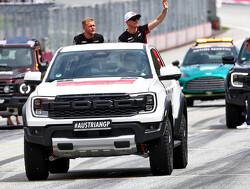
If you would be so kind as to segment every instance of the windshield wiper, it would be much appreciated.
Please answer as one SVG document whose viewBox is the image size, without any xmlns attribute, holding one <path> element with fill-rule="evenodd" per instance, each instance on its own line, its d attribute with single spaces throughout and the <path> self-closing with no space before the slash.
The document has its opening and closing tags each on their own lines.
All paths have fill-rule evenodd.
<svg viewBox="0 0 250 189">
<path fill-rule="evenodd" d="M 65 78 L 66 79 L 48 79 L 47 82 L 51 82 L 55 81 L 59 82 L 72 81 L 73 81 L 73 79 L 69 79 Z"/>
<path fill-rule="evenodd" d="M 0 65 L 0 67 L 4 67 L 11 68 L 10 66 L 4 65 Z"/>
</svg>

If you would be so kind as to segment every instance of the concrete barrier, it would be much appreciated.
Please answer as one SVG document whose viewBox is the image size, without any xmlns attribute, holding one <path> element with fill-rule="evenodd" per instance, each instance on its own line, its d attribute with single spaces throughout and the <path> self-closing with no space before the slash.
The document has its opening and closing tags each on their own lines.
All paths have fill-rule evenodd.
<svg viewBox="0 0 250 189">
<path fill-rule="evenodd" d="M 220 0 L 223 2 L 221 3 L 225 3 L 238 4 L 245 4 L 250 5 L 250 0 Z"/>
<path fill-rule="evenodd" d="M 148 38 L 148 44 L 150 44 L 154 46 L 160 51 L 162 51 L 181 46 L 182 45 L 187 44 L 194 41 L 198 38 L 209 37 L 212 35 L 212 27 L 210 22 L 209 22 L 202 24 L 188 28 L 172 32 L 164 34 L 161 34 L 154 36 Z"/>
</svg>

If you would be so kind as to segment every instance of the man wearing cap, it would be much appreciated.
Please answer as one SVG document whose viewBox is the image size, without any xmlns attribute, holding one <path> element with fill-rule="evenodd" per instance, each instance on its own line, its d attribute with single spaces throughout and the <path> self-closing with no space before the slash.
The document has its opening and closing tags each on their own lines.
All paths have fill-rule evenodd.
<svg viewBox="0 0 250 189">
<path fill-rule="evenodd" d="M 96 31 L 94 19 L 90 17 L 89 17 L 82 19 L 82 26 L 84 31 L 85 32 L 74 37 L 73 44 L 79 44 L 96 43 L 103 43 L 104 41 L 104 39 L 102 35 L 101 34 L 97 34 Z"/>
<path fill-rule="evenodd" d="M 167 13 L 168 8 L 168 4 L 167 0 L 163 0 L 162 3 L 163 7 L 163 11 L 162 12 L 153 22 L 140 26 L 138 24 L 139 18 L 140 20 L 141 15 L 136 13 L 132 11 L 126 13 L 124 17 L 126 23 L 128 27 L 126 31 L 121 35 L 119 36 L 118 41 L 121 42 L 138 42 L 147 43 L 147 39 L 146 35 L 163 21 Z"/>
</svg>

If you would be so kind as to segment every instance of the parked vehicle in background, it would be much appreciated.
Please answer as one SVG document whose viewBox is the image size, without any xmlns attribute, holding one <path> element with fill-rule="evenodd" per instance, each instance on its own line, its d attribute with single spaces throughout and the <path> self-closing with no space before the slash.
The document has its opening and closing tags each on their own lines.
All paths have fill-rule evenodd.
<svg viewBox="0 0 250 189">
<path fill-rule="evenodd" d="M 44 72 L 47 67 L 47 63 L 43 59 L 40 41 L 33 39 L 30 40 L 26 37 L 11 37 L 5 40 L 0 40 L 0 116 L 4 117 L 8 117 L 14 115 L 21 115 L 22 111 L 22 107 L 26 101 L 30 93 L 35 89 L 35 85 L 26 85 L 24 82 L 24 76 L 25 72 L 33 71 L 37 71 Z"/>
<path fill-rule="evenodd" d="M 181 90 L 178 80 L 181 75 L 179 68 L 165 65 L 158 51 L 152 46 L 141 43 L 104 43 L 100 44 L 92 44 L 69 46 L 61 48 L 57 51 L 42 82 L 39 73 L 28 72 L 25 76 L 25 82 L 40 83 L 29 97 L 23 109 L 24 131 L 24 153 L 26 174 L 29 180 L 47 179 L 49 173 L 66 173 L 69 168 L 69 160 L 81 157 L 99 157 L 129 155 L 133 154 L 145 157 L 149 157 L 151 170 L 154 175 L 171 175 L 173 168 L 185 168 L 187 164 L 187 110 L 185 97 Z"/>
<path fill-rule="evenodd" d="M 228 55 L 234 56 L 234 60 L 236 60 L 238 53 L 238 49 L 233 43 L 233 38 L 203 38 L 201 39 L 197 39 L 195 45 L 190 47 L 184 58 L 183 62 L 180 67 L 182 75 L 179 81 L 181 85 L 183 93 L 184 93 L 187 99 L 188 106 L 193 106 L 194 100 L 209 100 L 225 98 L 224 80 L 228 72 L 232 65 L 222 65 L 222 57 Z M 176 65 L 180 64 L 177 61 L 175 64 Z"/>
<path fill-rule="evenodd" d="M 250 89 L 250 54 L 248 51 L 247 53 L 246 45 L 246 41 L 244 41 L 241 47 L 239 55 L 237 61 L 235 62 L 234 58 L 230 56 L 225 57 L 224 56 L 222 60 L 224 64 L 235 65 L 230 70 L 225 80 L 226 98 L 226 124 L 228 128 L 235 128 L 243 123 L 246 119 L 246 101 L 248 97 Z"/>
</svg>

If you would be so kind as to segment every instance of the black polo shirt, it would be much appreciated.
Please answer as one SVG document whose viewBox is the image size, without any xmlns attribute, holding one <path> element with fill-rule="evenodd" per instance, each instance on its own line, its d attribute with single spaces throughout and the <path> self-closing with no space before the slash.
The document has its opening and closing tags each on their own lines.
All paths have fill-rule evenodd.
<svg viewBox="0 0 250 189">
<path fill-rule="evenodd" d="M 126 30 L 123 34 L 119 36 L 118 41 L 121 42 L 136 42 L 147 43 L 147 39 L 146 35 L 150 33 L 150 31 L 148 27 L 148 24 L 145 24 L 147 25 L 140 26 L 136 29 L 138 29 L 136 33 L 135 34 L 131 34 Z"/>
<path fill-rule="evenodd" d="M 93 38 L 91 39 L 87 39 L 84 35 L 84 33 L 80 34 L 74 37 L 73 45 L 74 44 L 78 44 L 77 45 L 81 44 L 94 43 L 103 43 L 104 41 L 104 39 L 102 35 L 100 34 L 95 33 Z"/>
</svg>

